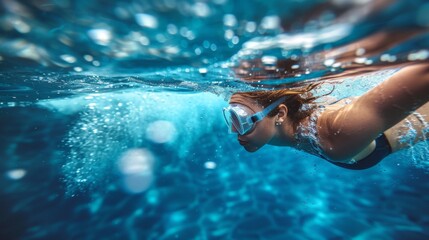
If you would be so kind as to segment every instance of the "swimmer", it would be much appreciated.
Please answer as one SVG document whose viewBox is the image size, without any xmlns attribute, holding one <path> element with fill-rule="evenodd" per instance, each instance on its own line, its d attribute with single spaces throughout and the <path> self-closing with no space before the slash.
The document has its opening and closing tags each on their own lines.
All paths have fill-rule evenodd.
<svg viewBox="0 0 429 240">
<path fill-rule="evenodd" d="M 284 146 L 293 147 L 320 157 L 336 165 L 350 169 L 365 169 L 374 166 L 389 154 L 408 147 L 415 143 L 429 139 L 429 63 L 420 63 L 415 65 L 406 66 L 386 80 L 363 95 L 353 99 L 345 99 L 333 104 L 325 105 L 315 103 L 317 98 L 310 92 L 319 85 L 313 84 L 297 89 L 285 89 L 269 91 L 239 92 L 232 95 L 228 106 L 223 111 L 230 132 L 238 135 L 238 142 L 249 152 L 254 152 L 265 145 Z M 411 130 L 415 130 L 415 135 L 411 141 L 403 141 L 401 137 Z"/>
</svg>

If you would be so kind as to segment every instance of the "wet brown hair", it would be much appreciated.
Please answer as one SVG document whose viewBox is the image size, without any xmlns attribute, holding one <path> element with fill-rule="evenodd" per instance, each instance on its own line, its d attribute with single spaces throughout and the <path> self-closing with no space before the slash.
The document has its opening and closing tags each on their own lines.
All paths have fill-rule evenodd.
<svg viewBox="0 0 429 240">
<path fill-rule="evenodd" d="M 265 108 L 273 102 L 284 96 L 288 97 L 282 102 L 288 107 L 288 117 L 290 117 L 295 124 L 297 124 L 306 117 L 310 116 L 317 106 L 314 102 L 318 97 L 315 97 L 310 91 L 321 84 L 310 84 L 302 88 L 285 89 L 264 91 L 240 92 L 234 93 L 234 95 L 238 95 L 254 100 Z M 268 116 L 272 117 L 278 114 L 278 107 L 269 112 Z M 303 105 L 308 105 L 304 108 Z"/>
</svg>

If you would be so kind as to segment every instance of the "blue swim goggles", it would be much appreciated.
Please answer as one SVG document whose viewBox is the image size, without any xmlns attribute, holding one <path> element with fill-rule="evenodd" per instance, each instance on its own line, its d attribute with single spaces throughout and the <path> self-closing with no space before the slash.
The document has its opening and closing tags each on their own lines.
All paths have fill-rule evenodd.
<svg viewBox="0 0 429 240">
<path fill-rule="evenodd" d="M 272 110 L 283 102 L 286 98 L 286 95 L 277 100 L 261 111 L 253 114 L 252 115 L 253 111 L 249 108 L 243 105 L 239 104 L 231 104 L 227 107 L 223 109 L 224 118 L 227 125 L 230 133 L 234 133 L 233 129 L 235 129 L 238 134 L 243 135 L 248 134 L 254 128 L 256 123 L 266 117 Z"/>
</svg>

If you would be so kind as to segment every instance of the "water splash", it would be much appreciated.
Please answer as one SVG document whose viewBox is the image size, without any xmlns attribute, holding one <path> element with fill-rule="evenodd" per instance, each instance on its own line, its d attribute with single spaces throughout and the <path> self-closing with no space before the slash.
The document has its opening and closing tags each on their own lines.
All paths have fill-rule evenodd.
<svg viewBox="0 0 429 240">
<path fill-rule="evenodd" d="M 124 171 L 117 169 L 118 159 L 124 159 L 123 155 L 133 149 L 151 149 L 150 158 L 154 158 L 158 161 L 170 161 L 163 158 L 167 156 L 182 159 L 189 155 L 189 148 L 200 141 L 200 136 L 210 133 L 214 125 L 223 120 L 219 110 L 225 103 L 222 98 L 213 95 L 193 94 L 140 92 L 127 92 L 122 94 L 98 95 L 92 95 L 75 99 L 76 104 L 85 106 L 84 110 L 79 115 L 79 120 L 71 128 L 64 142 L 69 149 L 67 163 L 63 165 L 64 178 L 69 195 L 92 189 L 105 189 L 109 186 L 117 187 L 119 183 L 115 182 L 117 173 L 124 175 Z M 142 186 L 133 184 L 139 179 L 144 177 L 147 184 L 157 176 L 153 175 L 156 170 L 151 168 L 150 172 L 123 176 L 124 186 L 132 186 L 127 190 L 134 193 L 144 191 L 149 185 Z M 49 101 L 43 105 L 70 114 L 70 110 L 63 101 Z M 205 109 L 203 113 L 196 110 Z M 182 130 L 176 132 L 176 127 Z M 162 132 L 158 130 L 161 126 Z"/>
<path fill-rule="evenodd" d="M 426 121 L 424 116 L 418 112 L 414 112 L 412 115 L 416 117 L 420 124 L 422 125 L 420 131 L 422 132 L 418 134 L 418 130 L 414 129 L 415 134 L 417 135 L 419 139 L 419 143 L 416 145 L 411 146 L 411 153 L 412 159 L 415 165 L 418 167 L 426 170 L 429 171 L 429 160 L 428 162 L 429 156 L 429 125 Z"/>
</svg>

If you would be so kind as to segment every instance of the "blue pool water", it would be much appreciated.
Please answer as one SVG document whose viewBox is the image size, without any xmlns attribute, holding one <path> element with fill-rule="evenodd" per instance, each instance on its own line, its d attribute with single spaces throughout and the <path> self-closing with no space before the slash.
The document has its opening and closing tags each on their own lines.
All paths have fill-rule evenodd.
<svg viewBox="0 0 429 240">
<path fill-rule="evenodd" d="M 255 153 L 247 153 L 236 141 L 236 136 L 227 133 L 221 110 L 233 92 L 294 86 L 313 81 L 328 81 L 318 92 L 322 94 L 333 89 L 330 100 L 360 95 L 390 76 L 404 63 L 427 61 L 429 54 L 428 28 L 429 4 L 424 1 L 363 1 L 284 0 L 263 1 L 135 0 L 110 2 L 98 0 L 74 1 L 61 0 L 29 1 L 2 0 L 0 12 L 0 239 L 333 239 L 429 239 L 429 151 L 428 141 L 389 156 L 374 168 L 361 171 L 342 169 L 311 155 L 291 149 L 267 146 Z M 381 44 L 371 37 L 384 32 L 398 33 Z M 373 48 L 352 48 L 349 44 L 369 38 Z M 273 62 L 287 62 L 289 66 L 272 69 Z"/>
</svg>

